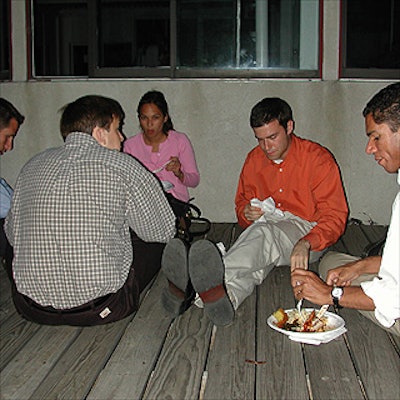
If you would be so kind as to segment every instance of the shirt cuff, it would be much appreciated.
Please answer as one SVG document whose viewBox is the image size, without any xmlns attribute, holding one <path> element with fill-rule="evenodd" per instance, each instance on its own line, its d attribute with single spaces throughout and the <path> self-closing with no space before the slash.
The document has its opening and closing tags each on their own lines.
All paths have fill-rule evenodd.
<svg viewBox="0 0 400 400">
<path fill-rule="evenodd" d="M 389 328 L 394 324 L 396 319 L 400 318 L 400 300 L 398 290 L 399 288 L 393 287 L 383 280 L 376 276 L 373 280 L 360 283 L 361 287 L 365 294 L 373 300 L 375 305 L 375 316 L 377 319 L 384 327 Z"/>
</svg>

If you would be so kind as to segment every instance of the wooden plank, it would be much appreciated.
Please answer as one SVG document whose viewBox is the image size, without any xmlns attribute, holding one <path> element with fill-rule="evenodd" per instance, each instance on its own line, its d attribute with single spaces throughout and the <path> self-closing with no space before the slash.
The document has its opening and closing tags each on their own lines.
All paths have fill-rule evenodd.
<svg viewBox="0 0 400 400">
<path fill-rule="evenodd" d="M 205 315 L 202 309 L 193 306 L 178 318 L 174 320 L 161 353 L 157 364 L 151 377 L 143 397 L 145 399 L 193 399 L 198 398 L 211 335 L 211 323 Z"/>
<path fill-rule="evenodd" d="M 0 336 L 0 341 L 1 345 L 0 352 L 0 370 L 3 370 L 10 361 L 14 359 L 25 346 L 28 341 L 40 330 L 40 325 L 29 322 L 25 320 L 15 312 L 11 315 L 3 322 L 1 323 Z"/>
<path fill-rule="evenodd" d="M 355 310 L 344 309 L 339 312 L 345 320 L 348 331 L 347 335 L 351 351 L 352 356 L 365 389 L 368 398 L 381 399 L 400 399 L 400 386 L 399 382 L 400 370 L 400 362 L 399 355 L 385 330 L 381 328 Z"/>
<path fill-rule="evenodd" d="M 37 389 L 32 394 L 32 399 L 51 399 L 53 398 L 71 400 L 69 399 L 84 399 L 89 391 L 98 375 L 103 368 L 116 346 L 132 316 L 120 321 L 105 325 L 81 328 L 77 336 L 50 371 Z M 68 326 L 63 328 L 67 330 Z"/>
<path fill-rule="evenodd" d="M 204 392 L 204 399 L 250 399 L 254 398 L 254 391 L 255 371 L 254 364 L 250 364 L 245 360 L 255 360 L 256 356 L 255 350 L 256 336 L 256 291 L 240 305 L 236 312 L 235 319 L 231 325 L 224 327 L 215 327 L 215 333 L 206 369 Z"/>
<path fill-rule="evenodd" d="M 16 311 L 12 300 L 11 291 L 11 284 L 9 280 L 8 276 L 5 270 L 0 266 L 0 327 L 7 318 L 16 313 Z"/>
<path fill-rule="evenodd" d="M 63 326 L 59 327 L 41 326 L 35 335 L 30 339 L 19 353 L 6 366 L 1 373 L 0 381 L 2 399 L 17 399 L 15 400 L 28 399 L 33 394 L 36 388 L 40 386 L 48 373 L 50 372 L 61 356 L 75 338 L 78 328 L 68 327 Z"/>
<path fill-rule="evenodd" d="M 343 336 L 328 343 L 319 346 L 309 345 L 304 345 L 305 360 L 312 393 L 312 398 L 321 399 L 364 399 L 363 393 L 359 384 L 358 378 L 345 342 Z"/>
<path fill-rule="evenodd" d="M 304 363 L 301 344 L 292 341 L 286 336 L 274 330 L 267 325 L 266 321 L 270 315 L 280 307 L 285 309 L 292 308 L 295 303 L 290 283 L 290 268 L 286 266 L 274 268 L 263 283 L 258 289 L 257 330 L 257 360 L 265 360 L 267 364 L 257 366 L 256 389 L 257 399 L 309 399 Z"/>
<path fill-rule="evenodd" d="M 98 378 L 87 398 L 88 400 L 141 398 L 165 340 L 166 335 L 171 323 L 171 319 L 163 309 L 160 303 L 161 293 L 166 284 L 165 276 L 161 273 L 143 301 L 133 320 L 127 328 L 124 335 L 106 366 Z"/>
</svg>

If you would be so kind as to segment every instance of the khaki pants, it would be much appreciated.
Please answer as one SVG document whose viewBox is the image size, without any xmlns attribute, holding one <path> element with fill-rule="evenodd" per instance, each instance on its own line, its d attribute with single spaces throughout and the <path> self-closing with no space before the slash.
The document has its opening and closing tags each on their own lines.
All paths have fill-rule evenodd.
<svg viewBox="0 0 400 400">
<path fill-rule="evenodd" d="M 328 271 L 337 267 L 360 259 L 361 258 L 342 253 L 334 252 L 330 251 L 322 259 L 319 265 L 319 272 L 321 277 L 325 280 L 327 275 Z M 397 319 L 392 327 L 386 328 L 376 319 L 374 311 L 358 310 L 360 313 L 387 331 L 397 336 L 400 336 L 400 319 Z M 363 282 L 372 280 L 377 275 L 373 274 L 364 274 L 352 282 L 352 286 L 359 286 Z"/>
<path fill-rule="evenodd" d="M 312 229 L 315 224 L 304 220 L 286 211 L 284 217 L 276 218 L 269 216 L 263 221 L 254 223 L 244 231 L 223 258 L 225 269 L 225 282 L 229 296 L 235 309 L 252 293 L 256 285 L 260 285 L 274 266 L 290 265 L 290 256 L 295 244 Z M 322 254 L 321 252 L 310 252 L 310 263 L 318 260 Z"/>
</svg>

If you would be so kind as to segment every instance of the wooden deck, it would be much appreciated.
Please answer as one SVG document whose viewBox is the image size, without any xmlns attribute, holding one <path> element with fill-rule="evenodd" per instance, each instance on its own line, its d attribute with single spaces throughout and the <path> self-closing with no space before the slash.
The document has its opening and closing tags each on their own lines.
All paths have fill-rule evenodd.
<svg viewBox="0 0 400 400">
<path fill-rule="evenodd" d="M 165 284 L 165 278 L 160 274 L 144 297 L 139 311 L 129 318 L 106 326 L 81 328 L 41 326 L 24 320 L 17 315 L 10 298 L 10 286 L 3 270 L 0 279 L 1 301 L 0 317 L 1 331 L 0 385 L 1 399 L 178 399 L 400 399 L 400 340 L 388 334 L 353 310 L 340 310 L 349 332 L 332 342 L 318 346 L 295 343 L 267 326 L 266 318 L 279 307 L 289 308 L 295 305 L 289 282 L 290 276 L 289 266 L 274 269 L 265 281 L 241 306 L 232 325 L 222 328 L 213 326 L 201 310 L 193 306 L 179 318 L 171 321 L 160 305 L 160 294 Z M 351 224 L 335 248 L 359 255 L 365 245 L 385 235 L 385 227 Z M 214 224 L 209 236 L 210 240 L 223 241 L 228 248 L 239 233 L 234 224 Z M 247 360 L 260 361 L 257 366 Z"/>
</svg>

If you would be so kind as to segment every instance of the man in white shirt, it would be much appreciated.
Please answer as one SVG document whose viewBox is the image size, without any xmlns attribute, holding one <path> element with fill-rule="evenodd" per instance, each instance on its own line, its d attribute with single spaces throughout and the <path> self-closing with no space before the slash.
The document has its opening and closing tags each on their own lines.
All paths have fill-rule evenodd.
<svg viewBox="0 0 400 400">
<path fill-rule="evenodd" d="M 400 336 L 400 251 L 399 247 L 400 239 L 400 191 L 393 202 L 391 220 L 382 256 L 374 256 L 361 259 L 342 253 L 330 252 L 325 255 L 320 264 L 320 272 L 322 277 L 327 277 L 325 282 L 312 272 L 299 269 L 293 270 L 291 279 L 294 294 L 297 299 L 304 298 L 316 304 L 334 304 L 339 307 L 358 309 L 361 313 L 383 328 L 396 335 Z M 398 173 L 397 181 L 400 185 L 400 83 L 395 83 L 386 87 L 376 94 L 368 103 L 363 111 L 368 142 L 365 150 L 367 154 L 373 155 L 378 164 L 382 166 L 388 173 Z"/>
<path fill-rule="evenodd" d="M 13 141 L 18 131 L 20 126 L 23 122 L 24 118 L 12 103 L 3 98 L 0 98 L 0 155 L 13 149 Z M 9 210 L 13 191 L 9 184 L 2 178 L 0 178 L 0 259 L 5 260 L 5 264 L 7 272 L 10 273 L 11 269 L 12 249 L 5 236 L 4 229 L 4 220 Z"/>
</svg>

